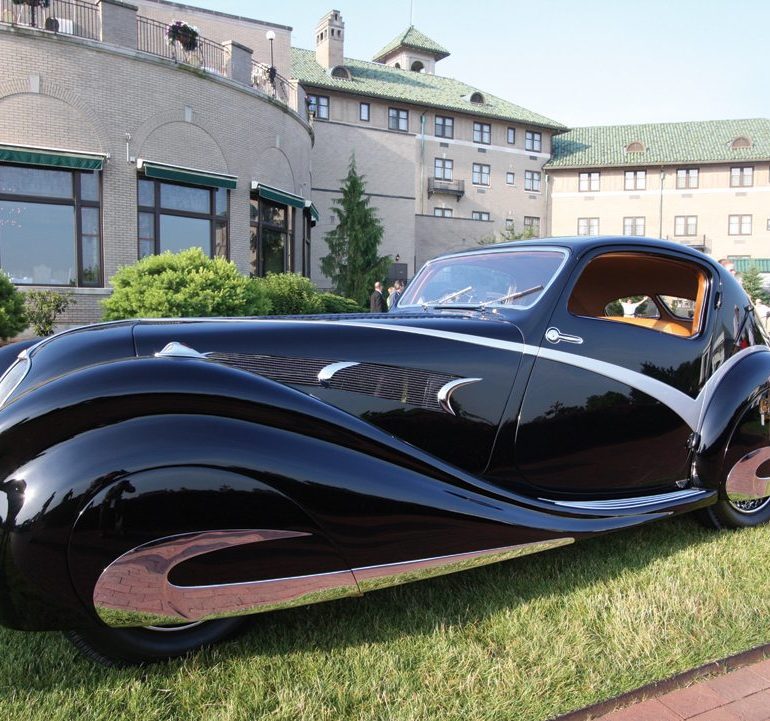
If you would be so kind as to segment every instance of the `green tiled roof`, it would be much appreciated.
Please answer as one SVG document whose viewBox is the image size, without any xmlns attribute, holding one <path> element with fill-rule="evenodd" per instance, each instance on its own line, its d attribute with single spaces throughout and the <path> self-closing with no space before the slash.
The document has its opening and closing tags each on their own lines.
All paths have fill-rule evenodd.
<svg viewBox="0 0 770 721">
<path fill-rule="evenodd" d="M 447 50 L 412 26 L 411 26 L 401 33 L 376 54 L 373 59 L 376 61 L 380 60 L 399 47 L 407 47 L 425 51 L 435 56 L 436 61 L 446 57 L 451 53 Z"/>
<path fill-rule="evenodd" d="M 317 63 L 314 51 L 292 48 L 292 74 L 303 86 L 324 89 L 441 109 L 562 130 L 566 127 L 556 121 L 479 90 L 460 81 L 440 76 L 398 69 L 378 63 L 345 58 L 344 64 L 351 74 L 351 80 L 334 78 Z M 469 99 L 473 92 L 481 92 L 485 100 L 484 104 L 472 104 Z"/>
<path fill-rule="evenodd" d="M 583 127 L 575 128 L 553 139 L 553 155 L 545 168 L 604 167 L 644 165 L 770 160 L 770 119 L 754 119 Z M 730 145 L 738 137 L 746 137 L 751 143 L 751 147 L 734 149 Z M 627 152 L 626 147 L 635 142 L 640 142 L 644 149 L 640 152 Z"/>
</svg>

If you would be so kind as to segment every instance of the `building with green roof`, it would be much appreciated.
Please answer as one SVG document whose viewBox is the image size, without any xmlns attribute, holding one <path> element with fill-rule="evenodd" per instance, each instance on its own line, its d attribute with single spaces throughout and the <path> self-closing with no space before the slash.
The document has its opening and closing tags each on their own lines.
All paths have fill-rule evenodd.
<svg viewBox="0 0 770 721">
<path fill-rule="evenodd" d="M 550 231 L 552 235 L 584 234 L 619 234 L 661 237 L 691 245 L 720 258 L 770 258 L 770 118 L 748 119 L 585 127 L 574 128 L 554 138 L 552 158 L 543 167 L 548 176 Z"/>
<path fill-rule="evenodd" d="M 435 65 L 450 54 L 447 49 L 412 25 L 387 44 L 369 61 L 344 56 L 345 25 L 339 10 L 332 10 L 321 19 L 315 31 L 315 50 L 292 48 L 292 78 L 297 81 L 300 106 L 305 103 L 315 136 L 312 158 L 312 199 L 319 212 L 312 250 L 312 278 L 323 286 L 319 260 L 328 252 L 321 239 L 337 222 L 331 211 L 353 154 L 358 168 L 366 177 L 367 191 L 383 222 L 385 234 L 381 251 L 397 259 L 392 275 L 410 278 L 423 261 L 441 252 L 476 245 L 478 241 L 507 231 L 517 233 L 527 228 L 538 235 L 547 222 L 542 165 L 550 159 L 553 135 L 568 130 L 561 123 L 460 80 L 437 74 Z"/>
</svg>

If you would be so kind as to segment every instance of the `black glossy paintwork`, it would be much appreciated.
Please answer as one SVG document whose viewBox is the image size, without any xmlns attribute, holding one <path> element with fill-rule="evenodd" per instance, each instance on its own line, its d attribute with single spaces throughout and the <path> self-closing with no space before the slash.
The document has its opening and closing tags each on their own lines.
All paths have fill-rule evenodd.
<svg viewBox="0 0 770 721">
<path fill-rule="evenodd" d="M 66 333 L 32 349 L 32 370 L 0 416 L 0 622 L 18 628 L 72 628 L 95 622 L 91 593 L 101 570 L 121 554 L 144 543 L 179 533 L 229 529 L 291 529 L 311 535 L 226 550 L 193 559 L 174 569 L 172 581 L 184 585 L 238 582 L 340 570 L 620 529 L 712 502 L 716 496 L 635 510 L 603 512 L 561 507 L 537 498 L 548 488 L 554 497 L 611 497 L 687 479 L 691 451 L 682 448 L 690 432 L 670 410 L 613 381 L 519 352 L 437 337 L 436 333 L 453 333 L 536 347 L 560 310 L 561 296 L 588 254 L 617 240 L 563 240 L 554 243 L 571 251 L 562 275 L 531 311 L 411 313 L 333 318 L 119 323 Z M 294 388 L 205 359 L 155 358 L 154 354 L 172 340 L 197 350 L 374 363 L 483 380 L 454 394 L 456 414 L 308 384 Z M 581 352 L 656 375 L 694 396 L 717 368 L 745 344 L 765 342 L 747 311 L 745 293 L 723 269 L 699 254 L 689 253 L 707 266 L 714 284 L 707 332 L 684 351 L 655 338 L 644 344 L 618 343 L 618 325 L 600 322 Z M 725 452 L 735 434 L 735 450 L 763 442 L 755 417 L 758 396 L 767 391 L 770 352 L 745 356 L 724 378 L 709 404 L 698 447 L 696 484 L 718 489 Z M 560 408 L 555 405 L 565 385 L 576 400 Z M 396 332 L 397 327 L 428 330 L 432 335 Z M 674 245 L 658 244 L 663 253 L 680 252 Z"/>
</svg>

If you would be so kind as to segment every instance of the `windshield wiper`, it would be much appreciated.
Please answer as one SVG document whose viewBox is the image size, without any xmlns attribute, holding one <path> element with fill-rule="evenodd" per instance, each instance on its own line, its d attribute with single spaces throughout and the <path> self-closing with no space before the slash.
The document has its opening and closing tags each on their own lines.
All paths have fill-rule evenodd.
<svg viewBox="0 0 770 721">
<path fill-rule="evenodd" d="M 512 293 L 480 304 L 480 308 L 485 308 L 490 305 L 504 302 L 510 300 L 515 300 L 538 291 L 543 290 L 544 286 L 542 285 L 538 285 L 518 292 Z"/>
<path fill-rule="evenodd" d="M 430 301 L 422 303 L 423 309 L 433 308 L 442 305 L 455 298 L 459 296 L 472 290 L 472 286 L 468 286 L 460 290 L 454 292 L 444 297 L 437 301 Z"/>
</svg>

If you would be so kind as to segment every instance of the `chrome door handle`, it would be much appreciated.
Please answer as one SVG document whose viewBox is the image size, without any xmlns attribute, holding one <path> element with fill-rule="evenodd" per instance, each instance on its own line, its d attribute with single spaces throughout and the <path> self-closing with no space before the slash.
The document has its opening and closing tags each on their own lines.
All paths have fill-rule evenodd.
<svg viewBox="0 0 770 721">
<path fill-rule="evenodd" d="M 561 341 L 576 344 L 582 344 L 584 340 L 580 337 L 575 335 L 563 334 L 557 327 L 549 327 L 545 333 L 545 337 L 550 343 L 557 344 Z"/>
</svg>

